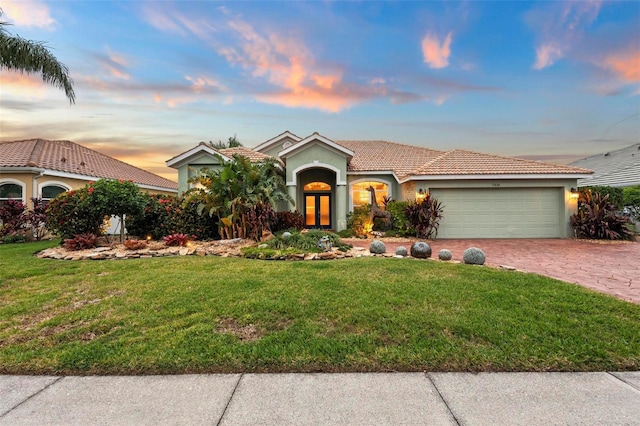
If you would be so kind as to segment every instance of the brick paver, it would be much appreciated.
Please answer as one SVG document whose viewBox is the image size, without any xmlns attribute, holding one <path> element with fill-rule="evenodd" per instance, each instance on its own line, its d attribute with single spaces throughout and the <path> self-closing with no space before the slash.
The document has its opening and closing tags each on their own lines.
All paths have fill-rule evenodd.
<svg viewBox="0 0 640 426">
<path fill-rule="evenodd" d="M 621 299 L 635 303 L 640 303 L 640 243 L 598 241 L 567 239 L 485 239 L 453 240 L 440 239 L 433 241 L 429 241 L 435 258 L 441 249 L 449 249 L 453 255 L 453 260 L 462 260 L 463 251 L 470 246 L 479 247 L 485 252 L 488 266 L 510 266 L 523 271 L 536 273 L 579 285 L 612 295 Z M 412 240 L 400 241 L 384 241 L 388 252 L 395 252 L 396 247 L 403 245 L 409 250 Z M 355 246 L 367 247 L 371 240 L 348 240 Z"/>
</svg>

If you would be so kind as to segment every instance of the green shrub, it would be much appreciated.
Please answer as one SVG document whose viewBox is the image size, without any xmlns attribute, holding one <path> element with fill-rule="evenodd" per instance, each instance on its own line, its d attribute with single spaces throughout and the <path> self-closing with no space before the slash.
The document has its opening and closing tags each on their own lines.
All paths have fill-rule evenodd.
<svg viewBox="0 0 640 426">
<path fill-rule="evenodd" d="M 640 185 L 623 188 L 623 203 L 629 214 L 632 219 L 636 221 L 640 220 Z"/>
<path fill-rule="evenodd" d="M 25 231 L 23 230 L 21 231 L 13 231 L 1 237 L 0 236 L 0 241 L 5 244 L 19 243 L 23 243 L 27 241 L 28 239 Z"/>
<path fill-rule="evenodd" d="M 127 217 L 127 229 L 130 234 L 142 237 L 150 236 L 155 240 L 159 240 L 166 236 L 179 233 L 194 235 L 200 240 L 214 239 L 219 238 L 217 231 L 218 227 L 215 218 L 198 214 L 198 203 L 193 200 L 167 195 L 154 195 L 144 194 L 145 200 L 145 206 L 141 212 Z"/>
<path fill-rule="evenodd" d="M 322 250 L 317 246 L 321 238 L 326 237 L 328 238 L 332 246 L 342 251 L 348 250 L 351 246 L 342 242 L 337 234 L 319 230 L 312 230 L 305 233 L 295 232 L 291 232 L 291 234 L 288 238 L 284 238 L 280 235 L 274 235 L 274 237 L 266 241 L 267 247 L 271 249 L 277 249 L 281 250 L 289 248 L 294 248 L 303 252 L 321 252 Z"/>
<path fill-rule="evenodd" d="M 355 232 L 351 229 L 345 229 L 338 232 L 337 231 L 337 235 L 341 238 L 352 238 L 356 236 Z"/>
<path fill-rule="evenodd" d="M 403 236 L 403 237 L 416 235 L 416 230 L 411 224 L 405 212 L 406 208 L 409 206 L 410 202 L 406 201 L 392 201 L 387 204 L 387 211 L 391 212 L 393 226 L 392 230 L 387 232 L 387 236 Z"/>
<path fill-rule="evenodd" d="M 59 195 L 54 199 L 50 201 L 46 211 L 47 217 L 47 224 L 52 233 L 59 235 L 63 240 L 68 239 L 72 239 L 75 235 L 88 234 L 101 235 L 103 226 L 105 215 L 102 211 L 93 208 L 91 201 L 91 194 L 87 185 L 83 188 L 66 192 Z"/>
<path fill-rule="evenodd" d="M 589 186 L 580 188 L 581 191 L 589 190 L 593 193 L 598 193 L 602 197 L 609 195 L 608 201 L 615 206 L 616 209 L 620 210 L 624 207 L 623 196 L 623 189 L 619 187 L 603 186 Z"/>
<path fill-rule="evenodd" d="M 347 214 L 347 228 L 353 230 L 356 236 L 361 236 L 365 235 L 367 231 L 365 228 L 369 221 L 371 204 L 367 204 L 354 208 L 354 211 Z"/>
</svg>

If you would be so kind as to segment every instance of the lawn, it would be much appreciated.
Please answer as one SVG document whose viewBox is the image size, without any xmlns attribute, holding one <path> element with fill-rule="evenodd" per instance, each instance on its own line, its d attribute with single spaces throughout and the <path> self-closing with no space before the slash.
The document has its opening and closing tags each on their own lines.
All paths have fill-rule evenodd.
<svg viewBox="0 0 640 426">
<path fill-rule="evenodd" d="M 482 371 L 561 371 L 640 370 L 640 306 L 549 278 L 512 271 L 412 259 L 364 258 L 314 262 L 270 261 L 195 256 L 114 261 L 64 261 L 34 258 L 33 253 L 56 242 L 0 245 L 0 374 L 140 374 L 225 372 Z"/>
</svg>

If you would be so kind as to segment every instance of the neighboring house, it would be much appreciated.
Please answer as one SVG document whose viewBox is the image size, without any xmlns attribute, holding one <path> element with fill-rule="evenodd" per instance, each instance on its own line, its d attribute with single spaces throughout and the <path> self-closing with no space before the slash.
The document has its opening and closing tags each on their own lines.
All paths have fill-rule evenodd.
<svg viewBox="0 0 640 426">
<path fill-rule="evenodd" d="M 572 166 L 591 169 L 594 173 L 592 177 L 578 180 L 578 186 L 607 186 L 620 187 L 640 185 L 640 142 L 633 145 L 617 150 L 590 156 L 571 163 Z"/>
<path fill-rule="evenodd" d="M 29 206 L 33 197 L 48 200 L 63 192 L 83 187 L 90 182 L 102 178 L 132 180 L 143 190 L 152 193 L 177 194 L 177 183 L 69 141 L 55 141 L 39 139 L 21 140 L 23 141 L 0 142 L 0 202 L 9 199 L 19 199 Z"/>
<path fill-rule="evenodd" d="M 379 205 L 384 195 L 396 200 L 414 200 L 429 193 L 443 203 L 444 215 L 437 235 L 442 238 L 548 238 L 573 236 L 568 217 L 577 210 L 577 195 L 571 191 L 576 188 L 578 179 L 588 178 L 592 172 L 586 169 L 461 150 L 442 151 L 385 141 L 333 141 L 317 133 L 301 138 L 287 131 L 251 149 L 241 148 L 254 162 L 269 157 L 277 159 L 285 168 L 288 192 L 296 204 L 288 207 L 302 212 L 308 228 L 328 228 L 339 230 L 346 229 L 347 215 L 355 207 L 370 202 L 369 186 L 374 186 Z M 167 161 L 168 166 L 178 169 L 180 194 L 190 188 L 188 181 L 204 167 L 215 167 L 218 163 L 213 155 L 217 153 L 227 160 L 234 152 L 230 149 L 217 151 L 202 142 L 195 147 Z"/>
</svg>

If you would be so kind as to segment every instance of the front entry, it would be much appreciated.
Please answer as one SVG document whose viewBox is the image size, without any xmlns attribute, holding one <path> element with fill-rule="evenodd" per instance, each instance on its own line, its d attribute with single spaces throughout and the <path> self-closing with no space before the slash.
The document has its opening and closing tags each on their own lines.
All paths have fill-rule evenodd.
<svg viewBox="0 0 640 426">
<path fill-rule="evenodd" d="M 331 228 L 331 195 L 326 193 L 322 194 L 305 193 L 304 197 L 305 201 L 305 226 L 308 228 Z"/>
</svg>

